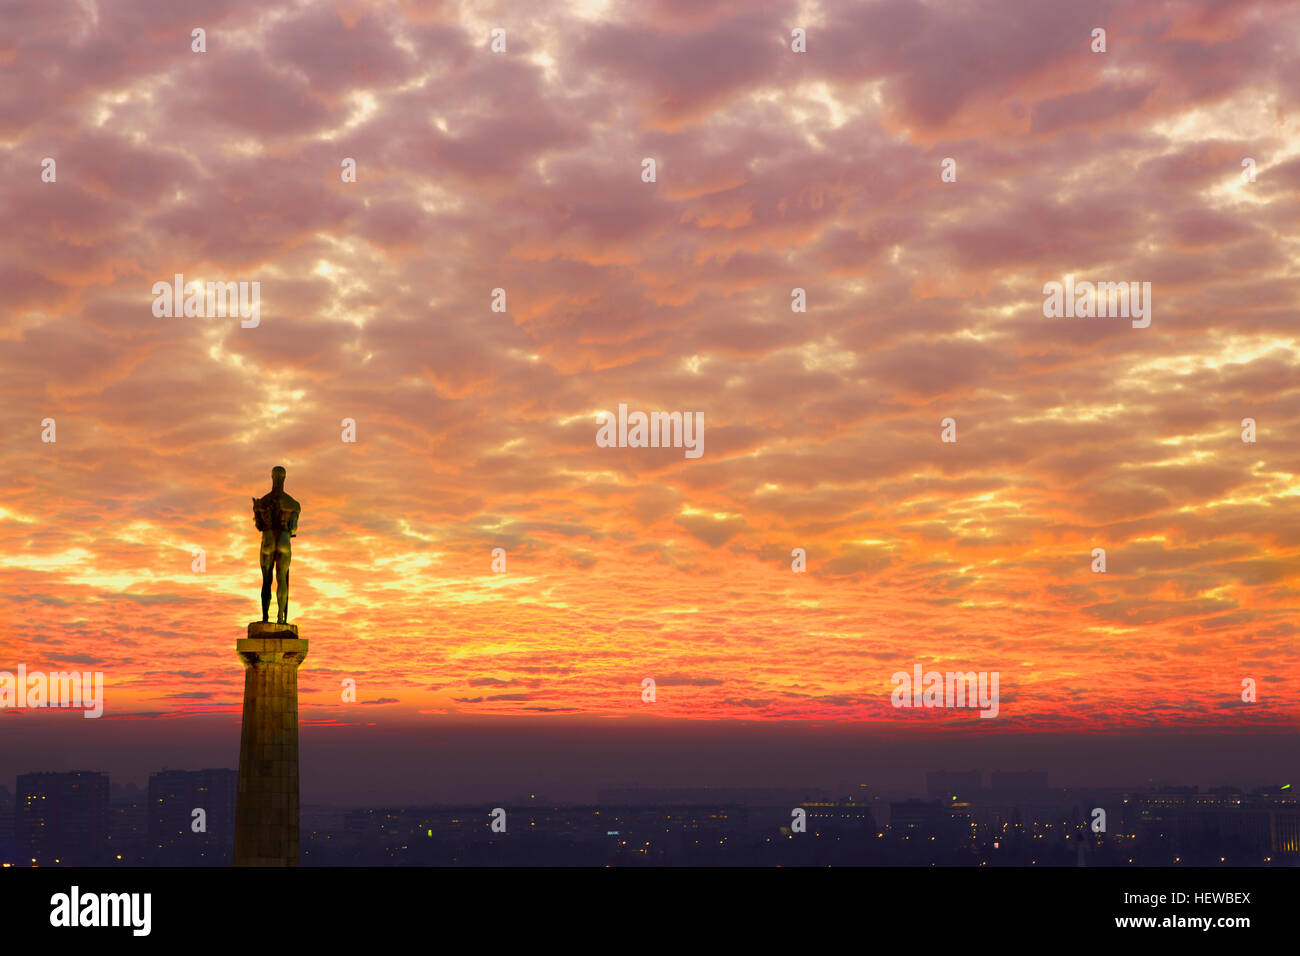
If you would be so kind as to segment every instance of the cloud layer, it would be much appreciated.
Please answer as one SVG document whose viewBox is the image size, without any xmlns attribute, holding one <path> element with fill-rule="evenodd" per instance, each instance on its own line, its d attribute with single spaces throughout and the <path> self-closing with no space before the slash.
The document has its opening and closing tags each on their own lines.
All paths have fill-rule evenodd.
<svg viewBox="0 0 1300 956">
<path fill-rule="evenodd" d="M 313 646 L 301 676 L 305 720 L 357 721 L 454 713 L 993 723 L 1009 730 L 1292 723 L 1299 712 L 1296 608 L 1300 599 L 1299 62 L 1300 20 L 1288 3 L 777 2 L 471 3 L 126 3 L 9 1 L 0 57 L 0 213 L 4 218 L 0 520 L 0 667 L 103 669 L 111 716 L 237 711 L 241 685 L 232 643 L 258 614 L 257 538 L 247 504 L 281 463 L 303 511 L 294 557 L 291 615 Z M 1000 670 L 1000 719 L 889 707 L 890 675 L 917 662 L 938 670 Z M 1066 277 L 1153 284 L 1153 323 L 1043 317 L 1043 285 Z M 596 447 L 596 412 L 629 408 L 704 412 L 706 452 Z M 152 285 L 179 272 L 188 280 L 259 281 L 262 319 L 154 317 Z M 339 704 L 342 679 L 355 678 L 363 707 Z M 1259 702 L 1240 702 L 1245 677 L 1259 682 Z M 808 573 L 791 572 L 791 549 L 806 549 Z M 792 28 L 807 29 L 807 53 L 791 52 Z M 656 704 L 641 703 L 643 678 L 658 680 Z M 1107 574 L 1091 572 L 1093 548 L 1107 549 Z M 507 573 L 491 572 L 491 549 L 506 549 Z M 1106 53 L 1090 50 L 1092 28 L 1107 29 Z M 193 27 L 206 29 L 206 53 L 191 52 Z M 57 182 L 41 181 L 43 158 L 57 161 Z M 1257 421 L 1258 442 L 1241 441 L 1245 417 Z"/>
</svg>

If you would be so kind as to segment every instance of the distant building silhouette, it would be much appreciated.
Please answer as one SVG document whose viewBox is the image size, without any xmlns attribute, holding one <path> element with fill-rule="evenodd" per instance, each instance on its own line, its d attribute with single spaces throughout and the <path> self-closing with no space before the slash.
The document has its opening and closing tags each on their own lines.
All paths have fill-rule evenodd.
<svg viewBox="0 0 1300 956">
<path fill-rule="evenodd" d="M 34 773 L 17 776 L 14 816 L 17 862 L 21 865 L 42 865 L 93 866 L 107 864 L 109 855 L 110 809 L 110 783 L 106 773 L 74 771 L 63 773 Z"/>
<path fill-rule="evenodd" d="M 658 788 L 631 787 L 602 789 L 598 791 L 598 803 L 622 806 L 707 805 L 794 806 L 808 800 L 828 802 L 833 798 L 831 792 L 823 788 L 769 787 L 680 787 Z"/>
<path fill-rule="evenodd" d="M 939 771 L 927 773 L 927 795 L 932 799 L 949 799 L 955 797 L 968 798 L 977 795 L 981 788 L 981 773 L 977 770 L 961 772 Z"/>
<path fill-rule="evenodd" d="M 148 836 L 148 810 L 147 793 L 132 784 L 122 788 L 115 784 L 111 787 L 110 808 L 110 862 L 116 866 L 144 866 L 152 863 L 153 855 Z"/>
<path fill-rule="evenodd" d="M 1197 787 L 1163 787 L 1159 791 L 1137 797 L 1139 834 L 1149 843 L 1168 847 L 1172 851 L 1196 861 L 1213 863 L 1215 854 L 1226 862 L 1257 862 L 1263 857 L 1288 859 L 1300 854 L 1300 799 L 1279 788 L 1261 788 L 1248 795 L 1228 788 L 1218 788 L 1206 794 L 1199 793 Z M 1197 853 L 1210 855 L 1208 859 L 1197 859 Z"/>
<path fill-rule="evenodd" d="M 232 862 L 238 772 L 232 769 L 205 769 L 193 771 L 164 770 L 149 777 L 148 813 L 149 841 L 156 866 L 229 866 Z M 206 832 L 194 832 L 195 809 L 204 810 Z"/>
<path fill-rule="evenodd" d="M 910 834 L 923 837 L 946 835 L 953 830 L 953 816 L 950 808 L 939 802 L 910 799 L 903 802 L 890 802 L 890 825 L 893 830 L 901 834 Z"/>
<path fill-rule="evenodd" d="M 1028 793 L 1044 791 L 1048 789 L 1048 776 L 1047 772 L 1027 771 L 992 771 L 990 778 L 990 790 L 996 793 Z"/>
<path fill-rule="evenodd" d="M 15 832 L 14 827 L 15 819 L 13 794 L 6 787 L 0 786 L 0 862 L 11 863 L 16 862 L 16 847 L 14 839 Z"/>
<path fill-rule="evenodd" d="M 809 832 L 851 832 L 860 830 L 874 831 L 875 827 L 874 815 L 869 805 L 848 800 L 834 801 L 806 801 L 798 805 L 805 810 Z"/>
</svg>

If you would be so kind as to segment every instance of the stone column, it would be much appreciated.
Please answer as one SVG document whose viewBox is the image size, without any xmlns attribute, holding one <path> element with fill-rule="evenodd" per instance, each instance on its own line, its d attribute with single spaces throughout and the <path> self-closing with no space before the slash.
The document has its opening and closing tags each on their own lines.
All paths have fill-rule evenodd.
<svg viewBox="0 0 1300 956">
<path fill-rule="evenodd" d="M 234 866 L 297 866 L 299 862 L 299 790 L 297 669 L 308 653 L 308 641 L 299 639 L 296 625 L 258 622 L 248 624 L 247 638 L 237 641 L 237 652 L 244 663 L 245 677 L 235 831 Z"/>
</svg>

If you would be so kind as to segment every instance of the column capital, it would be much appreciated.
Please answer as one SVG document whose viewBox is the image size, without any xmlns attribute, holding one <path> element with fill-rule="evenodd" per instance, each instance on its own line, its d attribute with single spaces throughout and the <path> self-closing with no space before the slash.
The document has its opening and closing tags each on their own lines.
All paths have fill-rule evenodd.
<svg viewBox="0 0 1300 956">
<path fill-rule="evenodd" d="M 308 640 L 298 638 L 298 628 L 294 625 L 279 625 L 255 622 L 248 625 L 248 637 L 237 640 L 236 652 L 246 665 L 290 664 L 295 667 L 303 662 L 308 653 Z"/>
</svg>

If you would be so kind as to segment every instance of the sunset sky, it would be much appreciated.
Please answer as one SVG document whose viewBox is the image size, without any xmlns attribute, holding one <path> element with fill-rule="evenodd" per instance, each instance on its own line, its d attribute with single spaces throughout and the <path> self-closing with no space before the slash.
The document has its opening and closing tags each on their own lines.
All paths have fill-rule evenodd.
<svg viewBox="0 0 1300 956">
<path fill-rule="evenodd" d="M 490 717 L 655 721 L 787 721 L 996 734 L 1295 727 L 1300 708 L 1300 15 L 1296 3 L 797 2 L 678 0 L 501 3 L 10 0 L 0 5 L 0 449 L 0 669 L 104 671 L 107 722 L 220 715 L 237 724 L 243 679 L 233 645 L 259 613 L 258 542 L 250 507 L 280 463 L 303 510 L 293 554 L 290 616 L 311 648 L 299 675 L 303 727 L 428 725 Z M 1000 714 L 891 708 L 892 673 L 925 669 L 1000 672 Z M 1152 283 L 1151 327 L 1116 318 L 1044 318 L 1043 285 L 1066 277 Z M 260 325 L 242 329 L 238 317 L 155 317 L 151 287 L 180 273 L 189 280 L 259 281 Z M 597 412 L 628 409 L 703 412 L 705 451 L 596 447 Z M 70 715 L 9 710 L 0 737 L 62 722 Z M 358 703 L 341 703 L 343 679 L 357 680 Z M 1242 703 L 1242 678 L 1258 682 L 1258 702 Z M 791 571 L 792 548 L 807 550 L 807 573 Z M 793 28 L 807 30 L 807 53 L 791 52 Z M 491 572 L 492 549 L 506 549 L 507 573 Z M 1091 571 L 1093 548 L 1106 548 L 1107 573 Z M 341 182 L 342 159 L 356 159 L 357 182 Z M 506 53 L 491 52 L 492 29 L 506 30 Z M 193 28 L 206 30 L 206 53 L 191 52 Z"/>
</svg>

